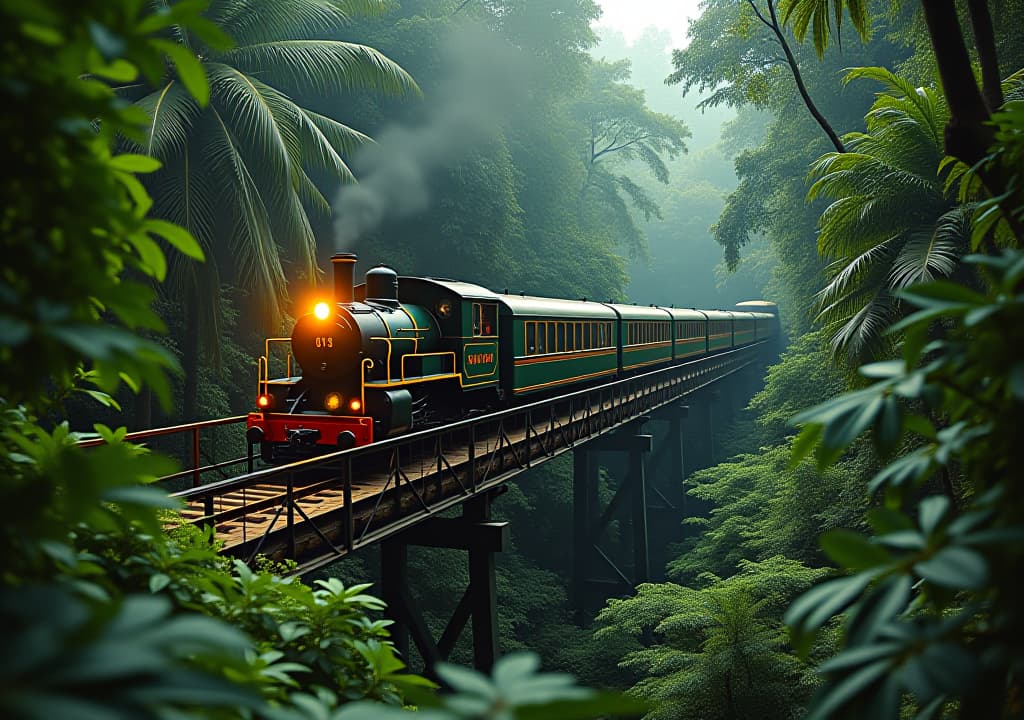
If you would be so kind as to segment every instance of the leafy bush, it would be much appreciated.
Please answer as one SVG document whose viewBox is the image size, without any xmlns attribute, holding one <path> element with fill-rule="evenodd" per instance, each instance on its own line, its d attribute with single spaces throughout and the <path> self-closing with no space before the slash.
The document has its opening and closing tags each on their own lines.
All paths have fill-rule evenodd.
<svg viewBox="0 0 1024 720">
<path fill-rule="evenodd" d="M 985 294 L 943 280 L 916 286 L 903 293 L 903 300 L 918 309 L 894 328 L 904 333 L 903 359 L 865 365 L 860 372 L 875 382 L 870 387 L 835 398 L 795 418 L 805 425 L 794 447 L 795 459 L 815 448 L 820 467 L 834 463 L 857 436 L 870 429 L 876 453 L 889 460 L 868 486 L 883 502 L 866 513 L 872 536 L 837 529 L 820 538 L 824 551 L 851 574 L 819 585 L 792 604 L 786 615 L 797 647 L 806 651 L 823 622 L 845 612 L 845 648 L 820 667 L 828 680 L 813 706 L 812 719 L 843 713 L 875 717 L 896 717 L 904 701 L 920 710 L 919 717 L 936 717 L 953 708 L 964 718 L 997 717 L 1018 714 L 1024 661 L 1024 622 L 1019 581 L 1024 555 L 1024 469 L 1015 459 L 1020 442 L 1019 422 L 1024 406 L 1024 253 L 1009 249 L 996 257 L 972 255 L 964 259 L 990 281 Z M 911 451 L 898 453 L 909 435 Z"/>
<path fill-rule="evenodd" d="M 325 712 L 349 696 L 397 697 L 392 679 L 400 664 L 385 641 L 383 623 L 369 621 L 364 613 L 380 606 L 355 590 L 332 585 L 317 591 L 246 570 L 230 575 L 205 538 L 166 538 L 158 511 L 173 507 L 166 494 L 146 483 L 175 469 L 172 462 L 122 441 L 126 431 L 97 427 L 107 444 L 85 452 L 65 425 L 38 419 L 59 415 L 62 400 L 79 391 L 105 403 L 122 382 L 135 390 L 148 383 L 166 406 L 170 401 L 166 373 L 178 366 L 165 347 L 136 333 L 164 329 L 151 306 L 155 294 L 150 284 L 162 280 L 167 270 L 166 246 L 194 259 L 203 257 L 196 242 L 184 229 L 146 217 L 151 202 L 134 173 L 154 171 L 160 164 L 144 156 L 110 154 L 116 134 L 138 138 L 149 117 L 126 106 L 104 81 L 129 82 L 141 74 L 158 77 L 172 61 L 196 97 L 204 95 L 205 77 L 188 71 L 195 59 L 180 51 L 168 59 L 157 37 L 175 23 L 215 43 L 222 40 L 200 16 L 203 3 L 181 2 L 152 11 L 139 0 L 95 0 L 68 7 L 59 2 L 3 3 L 0 12 L 5 52 L 0 62 L 0 100 L 19 111 L 4 114 L 0 128 L 7 164 L 1 185 L 0 245 L 7 260 L 0 272 L 0 521 L 0 551 L 5 559 L 0 582 L 0 620 L 9 631 L 0 656 L 0 715 L 7 717 L 230 717 L 286 715 L 288 705 L 308 711 L 312 694 Z M 249 636 L 229 624 L 238 598 L 248 600 Z M 313 640 L 326 652 L 309 654 Z"/>
<path fill-rule="evenodd" d="M 810 569 L 796 561 L 777 556 L 758 563 L 741 561 L 739 572 L 724 580 L 708 573 L 698 579 L 698 586 L 686 587 L 669 583 L 640 585 L 636 596 L 623 600 L 611 600 L 597 618 L 602 627 L 595 634 L 601 640 L 625 634 L 644 641 L 646 646 L 625 656 L 620 663 L 644 677 L 628 693 L 651 702 L 655 708 L 645 717 L 651 720 L 666 720 L 682 717 L 720 718 L 724 720 L 792 717 L 809 695 L 814 682 L 810 667 L 796 658 L 789 650 L 780 614 L 789 600 L 828 572 Z"/>
</svg>

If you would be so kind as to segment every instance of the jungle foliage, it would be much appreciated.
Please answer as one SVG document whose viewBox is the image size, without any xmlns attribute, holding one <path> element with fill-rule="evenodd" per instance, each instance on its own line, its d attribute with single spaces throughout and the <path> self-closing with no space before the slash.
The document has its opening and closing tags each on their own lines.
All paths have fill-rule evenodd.
<svg viewBox="0 0 1024 720">
<path fill-rule="evenodd" d="M 414 701 L 424 718 L 589 717 L 627 703 L 538 670 L 538 656 L 514 652 L 487 676 L 443 665 L 437 673 L 455 692 L 443 697 L 402 670 L 366 582 L 374 579 L 372 555 L 349 562 L 312 587 L 218 557 L 209 537 L 184 529 L 168 534 L 168 498 L 149 481 L 174 466 L 161 456 L 122 442 L 123 430 L 97 429 L 107 446 L 84 452 L 62 419 L 67 408 L 100 401 L 119 423 L 125 403 L 146 387 L 172 415 L 182 393 L 178 358 L 197 340 L 179 292 L 161 293 L 164 279 L 207 277 L 218 317 L 222 376 L 211 354 L 186 380 L 209 414 L 238 409 L 259 311 L 249 292 L 253 268 L 265 260 L 263 283 L 284 311 L 284 281 L 312 280 L 321 257 L 335 249 L 336 217 L 311 211 L 346 206 L 334 197 L 351 170 L 369 190 L 391 156 L 415 159 L 430 191 L 355 237 L 346 235 L 367 262 L 568 298 L 624 298 L 632 254 L 652 251 L 661 290 L 690 248 L 710 236 L 724 249 L 724 263 L 771 275 L 765 296 L 778 300 L 793 340 L 716 453 L 727 460 L 689 476 L 692 513 L 666 567 L 667 580 L 609 600 L 592 629 L 575 627 L 568 609 L 571 467 L 556 460 L 508 489 L 495 511 L 513 522 L 515 547 L 499 560 L 502 647 L 539 653 L 545 665 L 580 676 L 586 684 L 627 689 L 653 717 L 1011 717 L 1021 712 L 1020 577 L 1024 524 L 1014 461 L 1024 390 L 1021 225 L 1024 110 L 1019 95 L 1024 43 L 1016 30 L 1024 5 L 707 0 L 687 45 L 662 72 L 676 90 L 704 91 L 703 107 L 736 110 L 717 149 L 695 144 L 703 121 L 664 116 L 672 102 L 641 90 L 663 58 L 656 36 L 632 65 L 596 58 L 591 0 L 250 1 L 65 3 L 2 1 L 0 96 L 5 155 L 0 271 L 0 620 L 11 629 L 0 670 L 0 711 L 5 717 L 393 717 Z M 412 554 L 411 577 L 429 624 L 438 633 L 467 577 L 460 553 Z M 242 205 L 211 207 L 192 159 L 242 182 L 228 195 Z M 598 156 L 601 128 L 629 127 L 657 138 Z M 505 63 L 455 74 L 480 33 Z M 626 521 L 612 521 L 605 549 L 614 559 L 629 553 Z M 235 282 L 213 262 L 251 240 Z M 618 481 L 604 468 L 599 493 L 608 502 Z M 500 117 L 473 102 L 488 84 L 510 91 L 483 95 Z M 355 145 L 379 138 L 378 155 L 357 156 Z M 469 658 L 465 637 L 452 660 Z"/>
<path fill-rule="evenodd" d="M 593 717 L 599 708 L 637 709 L 637 703 L 578 687 L 570 677 L 538 673 L 536 656 L 509 657 L 490 679 L 453 667 L 442 671 L 458 692 L 441 701 L 425 679 L 398 672 L 404 667 L 387 638 L 387 622 L 368 618 L 383 606 L 360 586 L 327 579 L 313 588 L 277 575 L 288 566 L 254 570 L 219 556 L 214 538 L 187 526 L 175 529 L 174 503 L 151 481 L 174 470 L 174 462 L 123 440 L 126 429 L 95 428 L 106 444 L 86 451 L 62 419 L 64 401 L 78 393 L 114 407 L 111 395 L 123 383 L 136 393 L 148 383 L 166 408 L 171 402 L 167 374 L 179 370 L 171 351 L 138 331 L 162 332 L 153 286 L 166 278 L 170 257 L 205 258 L 200 244 L 185 228 L 148 216 L 154 204 L 136 174 L 158 171 L 160 162 L 142 155 L 113 153 L 119 136 L 142 141 L 151 118 L 120 99 L 111 85 L 143 78 L 153 84 L 170 64 L 191 69 L 187 89 L 199 109 L 209 102 L 207 79 L 187 52 L 170 49 L 161 33 L 174 26 L 214 44 L 221 39 L 200 3 L 183 2 L 154 9 L 133 0 L 80 3 L 69 13 L 62 3 L 2 3 L 3 56 L 0 89 L 6 106 L 24 109 L 24 115 L 4 114 L 5 171 L 2 186 L 4 251 L 11 259 L 0 274 L 0 416 L 3 573 L 0 577 L 0 619 L 7 631 L 0 661 L 0 715 L 12 718 L 348 718 L 361 710 L 340 707 L 355 699 L 378 699 L 398 710 L 404 694 L 416 694 L 420 704 L 444 707 L 422 713 L 437 718 L 461 718 L 475 702 L 474 717 Z"/>
</svg>

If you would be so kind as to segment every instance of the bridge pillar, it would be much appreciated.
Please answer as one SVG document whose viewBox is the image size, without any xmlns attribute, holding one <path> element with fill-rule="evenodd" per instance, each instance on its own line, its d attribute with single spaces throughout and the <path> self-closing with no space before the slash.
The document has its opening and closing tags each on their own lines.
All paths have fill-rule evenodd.
<svg viewBox="0 0 1024 720">
<path fill-rule="evenodd" d="M 660 421 L 661 431 L 654 439 L 654 449 L 647 463 L 646 482 L 651 580 L 663 582 L 665 566 L 670 559 L 669 549 L 670 545 L 683 539 L 682 519 L 688 516 L 692 499 L 686 496 L 684 450 L 684 421 L 688 413 L 688 406 L 679 404 L 666 407 L 651 419 Z"/>
<path fill-rule="evenodd" d="M 652 435 L 637 432 L 648 418 L 642 417 L 620 432 L 574 448 L 573 569 L 571 592 L 575 621 L 582 627 L 586 621 L 591 588 L 597 585 L 629 592 L 638 584 L 650 580 L 650 570 L 645 457 L 652 447 Z M 599 543 L 602 535 L 627 496 L 630 500 L 630 515 L 632 530 L 632 577 L 626 574 L 611 557 L 602 550 Z M 607 506 L 602 511 L 598 498 L 598 470 L 597 455 L 601 452 L 624 453 L 627 457 L 626 477 Z M 613 577 L 599 576 L 597 570 L 601 566 L 611 571 Z"/>
<path fill-rule="evenodd" d="M 714 465 L 715 443 L 715 415 L 713 405 L 717 396 L 716 391 L 702 391 L 689 399 L 684 438 L 684 454 L 687 460 L 686 474 Z"/>
<path fill-rule="evenodd" d="M 466 624 L 471 621 L 475 668 L 487 673 L 499 655 L 497 616 L 497 600 L 494 553 L 503 551 L 509 542 L 509 523 L 491 521 L 491 493 L 483 493 L 463 503 L 463 516 L 458 518 L 430 518 L 382 542 L 381 565 L 381 594 L 388 607 L 386 613 L 394 622 L 390 632 L 396 648 L 408 662 L 410 636 L 424 661 L 426 674 L 434 676 L 433 669 L 437 662 L 446 661 Z M 407 569 L 409 545 L 462 549 L 468 551 L 469 583 L 440 638 L 434 641 L 410 592 Z"/>
</svg>

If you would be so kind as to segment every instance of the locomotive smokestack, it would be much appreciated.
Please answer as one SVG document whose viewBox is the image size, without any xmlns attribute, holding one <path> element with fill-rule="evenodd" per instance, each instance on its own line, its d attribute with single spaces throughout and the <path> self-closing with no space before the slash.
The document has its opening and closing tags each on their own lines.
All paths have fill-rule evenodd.
<svg viewBox="0 0 1024 720">
<path fill-rule="evenodd" d="M 334 298 L 336 303 L 353 303 L 354 269 L 357 258 L 356 253 L 336 253 L 331 258 L 334 280 Z"/>
</svg>

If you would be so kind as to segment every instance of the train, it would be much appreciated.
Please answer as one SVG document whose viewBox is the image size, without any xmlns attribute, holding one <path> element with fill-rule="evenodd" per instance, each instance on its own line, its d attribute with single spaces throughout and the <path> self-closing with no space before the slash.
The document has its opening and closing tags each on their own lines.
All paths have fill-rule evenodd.
<svg viewBox="0 0 1024 720">
<path fill-rule="evenodd" d="M 289 461 L 323 452 L 366 445 L 385 438 L 556 393 L 561 393 L 776 337 L 780 331 L 777 305 L 761 300 L 739 303 L 734 310 L 703 310 L 540 297 L 492 291 L 474 284 L 445 278 L 400 276 L 384 264 L 366 271 L 365 282 L 355 286 L 355 253 L 332 255 L 333 295 L 313 304 L 312 311 L 298 319 L 289 338 L 268 338 L 259 365 L 256 407 L 247 417 L 247 439 L 267 462 Z M 275 355 L 285 367 L 283 376 L 272 378 L 270 368 Z"/>
</svg>

